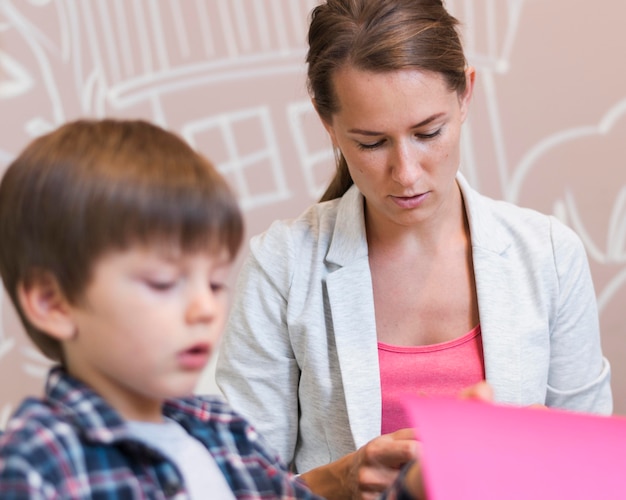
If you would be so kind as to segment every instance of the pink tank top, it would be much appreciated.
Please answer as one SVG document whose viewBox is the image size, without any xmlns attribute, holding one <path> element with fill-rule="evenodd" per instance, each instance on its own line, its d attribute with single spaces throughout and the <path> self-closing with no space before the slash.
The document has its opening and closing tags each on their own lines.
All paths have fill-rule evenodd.
<svg viewBox="0 0 626 500">
<path fill-rule="evenodd" d="M 402 399 L 408 394 L 457 396 L 462 389 L 485 379 L 482 344 L 480 324 L 458 339 L 437 344 L 411 347 L 390 345 L 378 341 L 378 346 L 382 399 L 382 434 L 411 426 L 402 409 Z"/>
</svg>

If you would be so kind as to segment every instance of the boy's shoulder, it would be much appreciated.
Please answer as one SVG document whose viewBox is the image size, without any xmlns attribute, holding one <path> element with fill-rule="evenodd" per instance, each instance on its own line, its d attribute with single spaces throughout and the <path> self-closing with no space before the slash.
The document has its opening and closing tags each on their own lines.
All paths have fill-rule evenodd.
<svg viewBox="0 0 626 500">
<path fill-rule="evenodd" d="M 39 447 L 45 447 L 50 452 L 60 445 L 64 448 L 82 446 L 80 441 L 94 441 L 105 444 L 116 440 L 123 431 L 118 425 L 124 426 L 121 420 L 112 422 L 108 411 L 104 412 L 92 406 L 90 411 L 82 412 L 70 406 L 46 399 L 30 397 L 25 399 L 11 417 L 4 431 L 0 433 L 0 455 L 11 455 L 18 449 L 21 455 L 30 450 L 37 455 Z M 245 431 L 249 424 L 241 415 L 234 411 L 222 397 L 210 395 L 168 400 L 164 406 L 164 415 L 179 421 L 212 426 L 220 426 Z M 80 398 L 84 404 L 90 400 L 84 396 Z M 91 421 L 88 425 L 83 425 L 87 418 Z M 94 424 L 100 420 L 100 427 Z"/>
<path fill-rule="evenodd" d="M 53 471 L 68 466 L 77 452 L 79 453 L 83 446 L 80 435 L 69 420 L 59 410 L 42 399 L 32 398 L 27 398 L 21 404 L 7 424 L 6 428 L 0 436 L 0 475 L 9 474 L 25 474 L 35 469 L 40 471 L 45 470 Z"/>
<path fill-rule="evenodd" d="M 12 441 L 16 441 L 23 444 L 37 439 L 48 440 L 57 432 L 66 435 L 71 425 L 69 421 L 64 416 L 63 412 L 42 398 L 29 397 L 23 400 L 8 422 L 5 430 L 0 436 L 0 443 L 2 443 L 0 451 L 4 451 L 5 447 L 10 446 Z"/>
<path fill-rule="evenodd" d="M 57 367 L 53 367 L 48 374 L 45 390 L 45 396 L 41 398 L 29 397 L 24 400 L 10 418 L 4 432 L 0 437 L 0 459 L 6 468 L 8 463 L 27 461 L 39 469 L 50 461 L 51 469 L 53 460 L 66 465 L 83 455 L 83 449 L 93 443 L 106 444 L 113 442 L 123 430 L 123 421 L 98 395 Z"/>
</svg>

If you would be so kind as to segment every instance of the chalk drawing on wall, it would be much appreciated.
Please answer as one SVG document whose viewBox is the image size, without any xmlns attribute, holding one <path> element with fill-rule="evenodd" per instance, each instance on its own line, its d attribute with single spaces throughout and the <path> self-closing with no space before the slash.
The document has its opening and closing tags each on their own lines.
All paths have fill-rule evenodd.
<svg viewBox="0 0 626 500">
<path fill-rule="evenodd" d="M 328 143 L 317 143 L 313 142 L 314 135 L 310 133 L 306 123 L 319 120 L 310 100 L 291 103 L 287 108 L 287 112 L 292 138 L 296 148 L 306 186 L 307 191 L 311 199 L 319 199 L 325 189 L 328 182 L 328 164 L 334 162 L 334 154 Z"/>
<path fill-rule="evenodd" d="M 287 9 L 275 1 L 246 2 L 254 10 L 254 15 L 249 15 L 242 0 L 219 0 L 212 2 L 194 0 L 192 8 L 182 2 L 168 2 L 171 16 L 161 11 L 159 2 L 133 2 L 133 11 L 124 10 L 117 0 L 116 15 L 124 21 L 114 26 L 109 23 L 99 27 L 107 37 L 106 51 L 93 40 L 92 58 L 99 57 L 108 84 L 106 97 L 114 108 L 121 109 L 143 102 L 150 102 L 156 122 L 165 124 L 167 119 L 163 112 L 159 98 L 165 94 L 181 92 L 192 87 L 204 86 L 230 80 L 244 80 L 258 76 L 295 72 L 299 71 L 306 16 L 302 16 L 303 2 L 290 2 Z M 126 41 L 123 47 L 113 46 L 114 35 L 121 35 Z M 124 33 L 116 33 L 120 25 L 128 27 Z M 101 11 L 107 10 L 100 1 L 99 6 Z M 125 67 L 118 67 L 121 61 Z"/>
<path fill-rule="evenodd" d="M 13 155 L 8 152 L 1 149 L 0 150 L 0 174 L 1 176 L 5 169 L 13 158 Z"/>
<path fill-rule="evenodd" d="M 2 75 L 2 79 L 0 82 L 0 99 L 9 99 L 29 91 L 34 85 L 33 79 L 25 67 L 9 55 L 0 50 L 0 75 Z"/>
<path fill-rule="evenodd" d="M 307 14 L 316 2 L 302 0 L 285 3 L 280 0 L 219 0 L 208 2 L 204 0 L 155 2 L 113 0 L 106 2 L 76 2 L 69 0 L 21 3 L 4 0 L 0 7 L 6 20 L 2 25 L 18 33 L 29 54 L 36 62 L 36 72 L 23 71 L 24 64 L 5 55 L 3 62 L 11 76 L 3 93 L 29 91 L 29 82 L 36 81 L 44 85 L 49 99 L 50 112 L 33 119 L 29 132 L 31 136 L 40 134 L 58 125 L 74 114 L 101 116 L 148 104 L 152 120 L 165 126 L 169 123 L 162 101 L 163 96 L 226 81 L 246 80 L 252 77 L 300 73 L 302 66 Z M 36 6 L 58 21 L 54 33 L 44 33 L 29 18 Z"/>
<path fill-rule="evenodd" d="M 592 175 L 599 177 L 604 172 L 611 172 L 613 182 L 617 187 L 617 191 L 606 195 L 602 201 L 608 205 L 606 227 L 603 233 L 604 241 L 591 235 L 589 224 L 584 221 L 584 209 L 578 208 L 582 200 L 577 200 L 573 188 L 566 185 L 571 181 L 566 178 L 563 182 L 563 189 L 554 193 L 553 214 L 574 229 L 583 241 L 590 259 L 596 263 L 604 265 L 626 265 L 626 185 L 626 150 L 623 139 L 626 131 L 626 98 L 612 106 L 596 125 L 565 129 L 545 138 L 527 152 L 517 166 L 509 186 L 508 199 L 516 203 L 521 203 L 521 193 L 524 188 L 529 189 L 533 179 L 550 168 L 551 155 L 560 154 L 581 158 L 582 150 L 592 159 L 599 156 L 600 151 L 616 151 L 611 157 L 613 163 L 606 165 L 594 165 L 590 160 L 588 168 L 593 169 Z M 605 306 L 626 283 L 626 268 L 610 279 L 598 293 L 598 306 L 601 312 Z M 564 160 L 559 164 L 567 164 Z M 616 177 L 620 182 L 615 183 Z"/>
<path fill-rule="evenodd" d="M 612 131 L 619 128 L 620 120 L 626 121 L 626 98 L 613 106 L 596 125 L 567 129 L 556 133 L 544 139 L 530 150 L 526 154 L 519 163 L 510 184 L 510 189 L 507 194 L 507 198 L 515 203 L 519 202 L 520 191 L 524 181 L 530 171 L 537 166 L 540 158 L 552 150 L 561 147 L 573 142 L 578 142 L 587 138 L 602 136 L 610 138 Z M 617 137 L 617 133 L 611 140 L 622 141 L 623 137 Z"/>
<path fill-rule="evenodd" d="M 462 21 L 462 37 L 467 57 L 474 65 L 500 73 L 506 72 L 510 63 L 510 56 L 521 19 L 522 7 L 527 0 L 447 0 L 446 5 L 450 12 Z"/>
<path fill-rule="evenodd" d="M 0 0 L 0 102 L 4 115 L 12 118 L 12 127 L 0 135 L 0 166 L 3 170 L 28 141 L 72 118 L 112 116 L 145 118 L 178 131 L 199 148 L 210 146 L 211 158 L 234 186 L 244 210 L 248 211 L 294 197 L 285 176 L 272 116 L 279 117 L 287 107 L 286 93 L 268 107 L 266 95 L 248 81 L 264 78 L 283 85 L 301 86 L 308 13 L 317 3 L 311 0 L 194 0 L 158 2 L 115 0 L 82 3 L 72 0 L 22 1 Z M 6 318 L 0 318 L 0 366 L 6 370 L 20 369 L 29 378 L 42 379 L 49 364 L 12 325 L 8 329 Z M 240 82 L 247 85 L 238 102 L 235 98 L 224 111 L 220 101 L 230 84 Z M 182 114 L 177 103 L 194 92 L 198 102 Z"/>
<path fill-rule="evenodd" d="M 457 18 L 462 20 L 462 37 L 468 62 L 479 71 L 478 84 L 484 87 L 486 109 L 477 111 L 486 115 L 489 129 L 492 139 L 492 145 L 502 192 L 506 192 L 509 170 L 506 148 L 506 139 L 503 135 L 500 110 L 495 75 L 508 72 L 511 63 L 510 58 L 520 23 L 523 5 L 528 0 L 453 0 L 446 3 L 449 9 Z M 471 139 L 473 122 L 471 118 L 466 124 L 462 140 L 463 172 L 475 188 L 480 189 L 480 170 Z"/>
<path fill-rule="evenodd" d="M 51 364 L 50 360 L 46 357 L 36 348 L 30 345 L 26 345 L 21 350 L 24 358 L 23 369 L 26 374 L 37 379 L 43 379 L 49 370 Z"/>
<path fill-rule="evenodd" d="M 12 412 L 12 405 L 9 403 L 4 403 L 0 409 L 0 429 L 5 429 L 10 416 Z"/>
<path fill-rule="evenodd" d="M 188 123 L 182 129 L 182 136 L 197 149 L 200 142 L 208 144 L 207 149 L 212 151 L 212 159 L 220 171 L 229 181 L 235 190 L 243 209 L 248 210 L 287 199 L 290 195 L 280 159 L 278 145 L 272 125 L 269 109 L 265 106 L 243 111 L 235 111 Z M 264 185 L 260 185 L 259 179 L 265 179 Z M 249 172 L 254 172 L 254 180 L 250 177 Z M 221 150 L 225 158 L 218 156 Z"/>
<path fill-rule="evenodd" d="M 26 70 L 27 64 L 10 57 L 4 61 L 3 69 L 6 70 L 8 65 L 9 81 L 3 87 L 4 91 L 0 98 L 5 99 L 30 94 L 37 88 L 42 88 L 49 101 L 50 113 L 53 117 L 53 120 L 39 116 L 32 117 L 23 124 L 24 130 L 32 137 L 42 134 L 64 121 L 65 117 L 60 97 L 60 92 L 54 77 L 50 60 L 49 53 L 56 53 L 57 49 L 48 37 L 43 34 L 39 29 L 8 0 L 4 0 L 0 5 L 0 13 L 5 16 L 5 21 L 19 36 L 33 59 L 36 69 L 30 66 L 30 70 Z M 34 5 L 31 2 L 27 4 L 20 4 L 21 7 Z M 8 35 L 11 30 L 5 30 L 3 38 Z M 45 6 L 50 2 L 42 2 L 38 6 Z M 37 87 L 33 82 L 39 82 Z"/>
<path fill-rule="evenodd" d="M 8 337 L 5 333 L 3 328 L 0 328 L 0 361 L 10 353 L 14 349 L 15 345 L 15 339 Z M 4 301 L 8 299 L 5 294 L 3 288 L 0 294 L 0 326 L 3 322 L 3 311 Z"/>
</svg>

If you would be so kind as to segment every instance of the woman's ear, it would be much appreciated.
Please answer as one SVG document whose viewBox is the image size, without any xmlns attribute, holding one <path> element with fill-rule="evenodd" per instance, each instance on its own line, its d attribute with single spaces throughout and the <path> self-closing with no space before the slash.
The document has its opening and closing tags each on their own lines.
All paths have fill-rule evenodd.
<svg viewBox="0 0 626 500">
<path fill-rule="evenodd" d="M 322 124 L 328 133 L 332 143 L 333 148 L 337 148 L 338 146 L 335 133 L 332 124 L 325 120 L 319 112 L 316 102 L 312 97 L 311 102 Z"/>
<path fill-rule="evenodd" d="M 27 281 L 21 282 L 18 286 L 17 294 L 21 309 L 30 323 L 39 330 L 58 340 L 69 340 L 74 336 L 76 329 L 70 312 L 71 308 L 54 275 L 48 271 L 35 271 Z"/>
<path fill-rule="evenodd" d="M 469 109 L 469 105 L 472 99 L 475 80 L 476 72 L 473 67 L 470 66 L 465 70 L 466 74 L 466 87 L 464 92 L 459 96 L 461 113 L 461 119 L 463 122 L 466 118 Z"/>
</svg>

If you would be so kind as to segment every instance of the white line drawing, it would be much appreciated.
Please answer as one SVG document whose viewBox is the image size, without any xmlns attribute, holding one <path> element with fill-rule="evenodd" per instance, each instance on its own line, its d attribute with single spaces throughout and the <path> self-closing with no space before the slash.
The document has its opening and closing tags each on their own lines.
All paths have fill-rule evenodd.
<svg viewBox="0 0 626 500">
<path fill-rule="evenodd" d="M 7 164 L 11 162 L 13 160 L 14 156 L 11 154 L 1 149 L 0 150 L 0 164 L 6 163 Z"/>
<path fill-rule="evenodd" d="M 555 215 L 572 227 L 582 240 L 591 260 L 601 264 L 626 264 L 626 185 L 619 190 L 613 205 L 608 223 L 606 246 L 603 250 L 596 244 L 584 225 L 574 197 L 570 191 L 566 190 L 563 201 L 555 206 Z M 569 143 L 596 136 L 606 136 L 615 128 L 617 123 L 626 119 L 626 97 L 610 108 L 597 125 L 581 127 L 564 130 L 545 138 L 525 154 L 517 167 L 509 187 L 507 198 L 513 202 L 517 202 L 521 188 L 525 179 L 544 155 L 557 148 L 565 146 Z M 599 309 L 601 313 L 611 300 L 626 284 L 626 268 L 611 278 L 597 294 Z"/>
<path fill-rule="evenodd" d="M 463 40 L 468 60 L 473 64 L 484 69 L 490 69 L 497 73 L 503 73 L 507 71 L 510 63 L 510 56 L 515 40 L 521 19 L 521 13 L 524 3 L 529 0 L 447 0 L 446 6 L 450 12 L 462 21 Z M 502 28 L 500 19 L 507 18 Z"/>
<path fill-rule="evenodd" d="M 52 364 L 51 360 L 44 356 L 38 349 L 31 345 L 22 347 L 21 352 L 25 359 L 25 360 L 22 366 L 24 372 L 30 376 L 44 381 Z"/>
<path fill-rule="evenodd" d="M 605 310 L 611 300 L 617 295 L 619 291 L 623 290 L 626 285 L 626 268 L 624 268 L 615 275 L 598 295 L 597 300 L 598 309 L 600 314 Z"/>
<path fill-rule="evenodd" d="M 506 192 L 509 174 L 509 168 L 506 151 L 506 141 L 503 137 L 495 79 L 495 75 L 508 72 L 510 65 L 510 57 L 520 23 L 523 5 L 528 0 L 454 0 L 446 4 L 451 12 L 462 20 L 463 41 L 468 62 L 479 70 L 478 84 L 485 86 L 486 104 L 494 152 L 502 192 Z M 480 169 L 470 140 L 472 123 L 471 116 L 465 127 L 462 154 L 463 170 L 474 187 L 480 190 Z M 500 26 L 503 16 L 506 20 L 504 27 Z"/>
<path fill-rule="evenodd" d="M 595 244 L 589 235 L 583 223 L 571 192 L 565 191 L 565 215 L 573 228 L 584 242 L 590 257 L 597 262 L 604 264 L 609 264 L 613 263 L 622 264 L 626 263 L 626 186 L 620 189 L 612 210 L 607 235 L 607 247 L 605 252 L 601 251 Z M 597 293 L 597 300 L 598 308 L 601 313 L 612 299 L 626 284 L 626 267 L 608 281 L 602 290 Z"/>
<path fill-rule="evenodd" d="M 16 343 L 15 339 L 7 336 L 1 329 L 0 331 L 0 360 L 7 356 L 15 347 Z M 0 303 L 4 298 L 5 296 L 3 292 L 0 296 Z"/>
<path fill-rule="evenodd" d="M 575 200 L 570 190 L 566 190 L 564 198 L 564 209 L 562 213 L 565 222 L 569 224 L 577 233 L 581 237 L 590 256 L 595 261 L 602 264 L 626 264 L 626 187 L 623 187 L 619 192 L 613 207 L 609 221 L 609 229 L 607 232 L 606 250 L 603 252 L 595 243 L 586 229 L 581 217 Z"/>
<path fill-rule="evenodd" d="M 218 169 L 232 182 L 244 210 L 250 210 L 257 207 L 273 203 L 288 198 L 291 194 L 289 190 L 280 160 L 278 145 L 273 129 L 269 109 L 264 106 L 258 108 L 224 114 L 205 119 L 187 123 L 182 130 L 182 135 L 191 144 L 200 150 L 200 134 L 215 130 L 219 131 L 219 138 L 227 152 L 227 159 L 217 162 Z M 256 139 L 262 138 L 262 147 L 252 152 L 242 153 L 234 128 L 245 121 L 255 128 L 257 132 Z M 251 186 L 251 181 L 246 172 L 254 169 L 258 172 L 262 167 L 270 177 L 273 188 L 260 193 L 255 193 Z"/>
<path fill-rule="evenodd" d="M 11 338 L 5 337 L 3 333 L 0 332 L 0 359 L 6 356 L 15 346 L 15 339 Z"/>
<path fill-rule="evenodd" d="M 506 193 L 506 199 L 514 203 L 518 202 L 519 191 L 525 178 L 537 162 L 541 156 L 556 147 L 571 141 L 575 141 L 589 136 L 600 135 L 606 135 L 614 126 L 618 120 L 626 118 L 626 98 L 615 104 L 604 116 L 600 121 L 598 125 L 592 126 L 580 127 L 564 130 L 545 138 L 527 152 L 517 166 Z"/>
<path fill-rule="evenodd" d="M 318 199 L 323 193 L 328 182 L 327 174 L 323 176 L 315 175 L 319 170 L 326 174 L 332 170 L 328 165 L 334 165 L 334 155 L 332 149 L 328 144 L 322 149 L 312 150 L 313 146 L 310 146 L 311 135 L 305 126 L 304 123 L 307 118 L 316 122 L 319 120 L 310 100 L 290 103 L 287 109 L 287 114 L 293 141 L 296 147 L 307 189 L 309 196 L 314 200 Z M 322 182 L 318 182 L 321 177 Z"/>
<path fill-rule="evenodd" d="M 260 75 L 298 74 L 302 69 L 307 16 L 301 16 L 303 9 L 310 7 L 311 1 L 293 0 L 286 5 L 276 0 L 257 0 L 253 3 L 255 16 L 248 16 L 242 0 L 218 0 L 208 3 L 201 0 L 184 4 L 170 0 L 166 3 L 133 0 L 129 3 L 118 0 L 87 2 L 64 0 L 45 3 L 54 6 L 59 21 L 61 37 L 58 43 L 54 43 L 38 31 L 10 0 L 5 0 L 0 6 L 9 26 L 18 31 L 38 60 L 38 69 L 47 85 L 49 97 L 54 110 L 54 123 L 48 129 L 65 121 L 59 90 L 55 84 L 50 56 L 66 62 L 70 67 L 83 113 L 102 116 L 108 106 L 118 111 L 143 102 L 152 104 L 155 122 L 166 123 L 160 99 L 165 94 L 230 80 L 243 80 Z M 200 49 L 188 39 L 191 32 L 201 33 L 203 40 Z"/>
<path fill-rule="evenodd" d="M 15 346 L 15 339 L 8 337 L 0 327 L 0 360 L 6 356 Z M 4 304 L 3 304 L 6 299 L 6 295 L 4 292 L 3 286 L 0 286 L 0 325 L 4 324 L 3 323 L 3 310 Z"/>
<path fill-rule="evenodd" d="M 51 105 L 51 109 L 54 119 L 54 123 L 46 126 L 47 120 L 42 118 L 37 122 L 45 125 L 40 127 L 36 127 L 38 131 L 51 129 L 55 124 L 59 124 L 63 122 L 65 117 L 61 103 L 60 93 L 52 74 L 48 57 L 46 54 L 46 50 L 54 49 L 53 44 L 39 32 L 40 31 L 27 20 L 12 4 L 9 0 L 5 0 L 0 6 L 1 12 L 5 17 L 9 25 L 21 34 L 23 39 L 29 47 L 38 64 L 41 73 L 42 83 Z M 22 87 L 23 92 L 28 89 Z"/>
<path fill-rule="evenodd" d="M 34 81 L 32 77 L 24 67 L 13 58 L 0 50 L 0 73 L 3 79 L 0 83 L 0 99 L 8 99 L 27 92 L 33 87 Z"/>
<path fill-rule="evenodd" d="M 0 411 L 0 430 L 5 430 L 10 417 L 12 413 L 12 405 L 9 403 L 5 403 Z"/>
<path fill-rule="evenodd" d="M 228 81 L 243 81 L 255 76 L 297 75 L 302 71 L 306 28 L 306 16 L 302 16 L 303 10 L 311 8 L 314 2 L 299 0 L 285 4 L 279 0 L 254 0 L 254 16 L 247 15 L 248 0 L 218 0 L 211 2 L 197 0 L 193 4 L 170 0 L 166 3 L 137 0 L 126 2 L 119 0 L 84 2 L 61 0 L 45 3 L 55 10 L 61 30 L 61 37 L 56 43 L 45 36 L 19 11 L 18 4 L 6 0 L 2 10 L 12 28 L 18 31 L 36 58 L 41 78 L 47 82 L 48 92 L 54 113 L 52 121 L 42 115 L 29 118 L 24 127 L 30 136 L 37 136 L 50 130 L 65 120 L 60 89 L 56 83 L 54 65 L 62 61 L 72 74 L 81 113 L 98 117 L 149 103 L 151 119 L 164 126 L 168 125 L 168 112 L 162 101 L 167 96 Z M 268 127 L 263 133 L 271 147 L 270 151 L 275 188 L 264 195 L 248 196 L 249 190 L 243 180 L 246 174 L 231 171 L 237 168 L 251 168 L 241 158 L 223 166 L 237 179 L 244 209 L 286 198 L 289 194 L 281 167 L 268 114 L 258 118 Z M 182 127 L 188 132 L 203 123 L 208 124 L 212 117 L 191 118 Z M 201 32 L 204 42 L 198 47 L 190 38 L 194 32 Z M 225 124 L 229 119 L 220 113 L 219 118 Z M 22 91 L 26 91 L 26 84 L 22 82 Z M 249 162 L 261 161 L 248 158 Z"/>
</svg>

